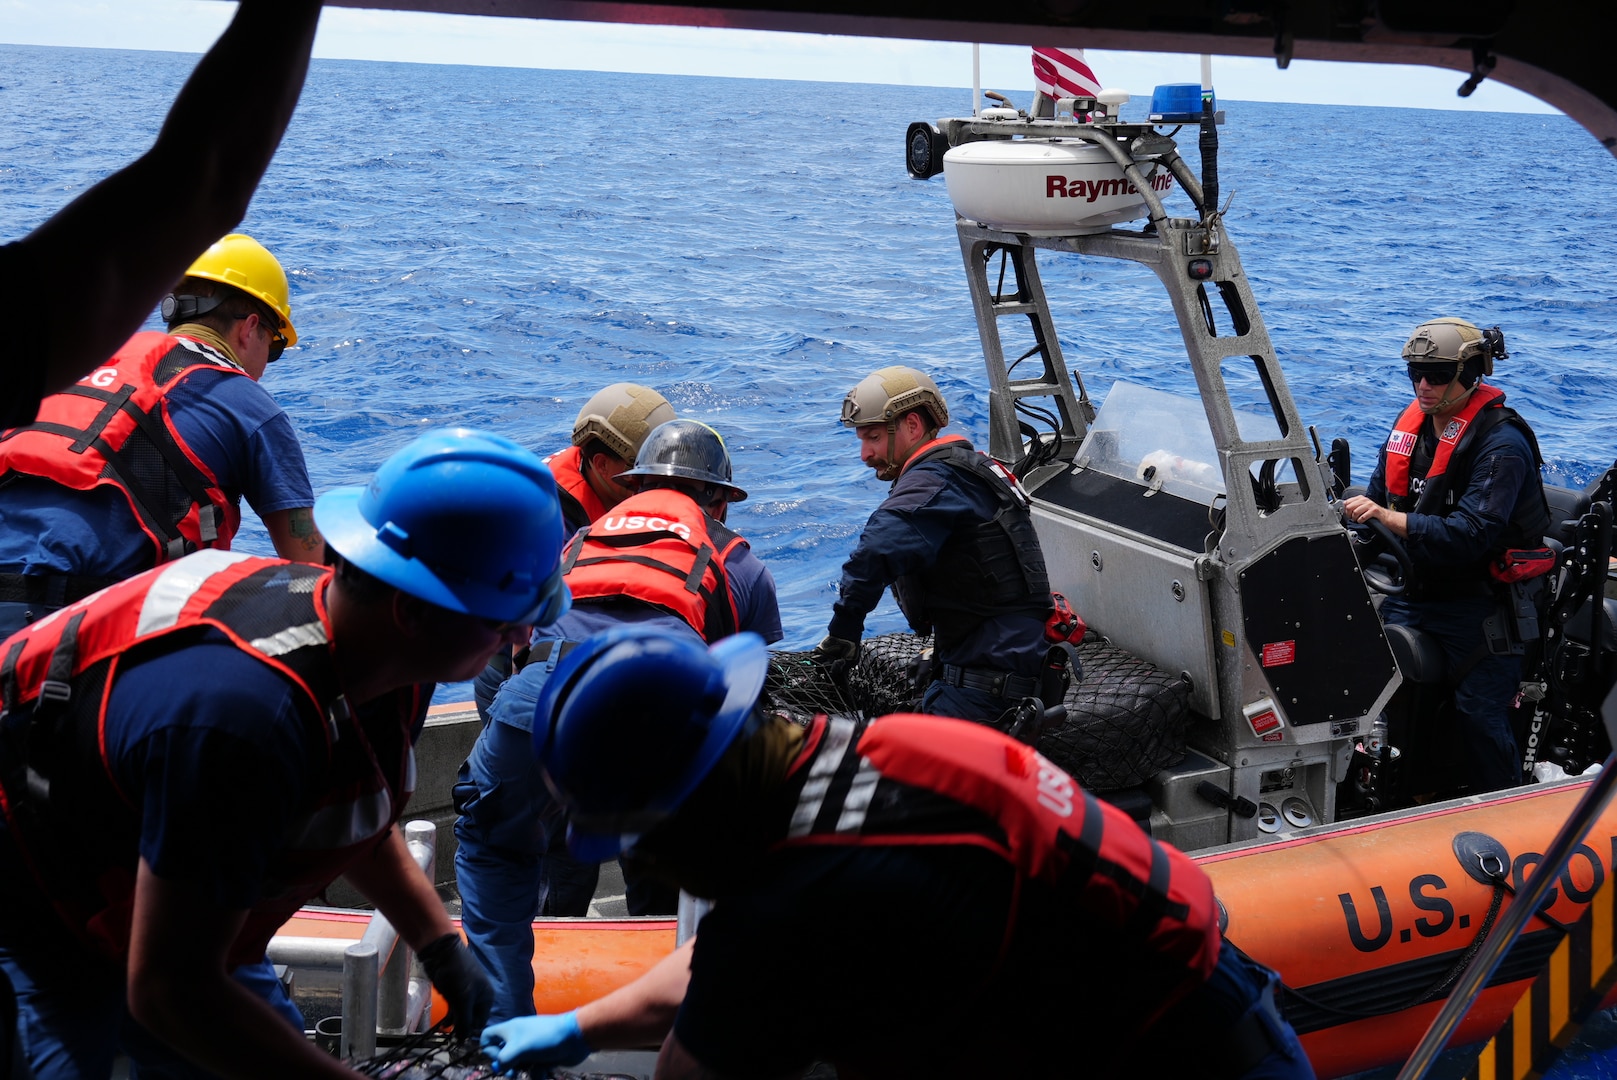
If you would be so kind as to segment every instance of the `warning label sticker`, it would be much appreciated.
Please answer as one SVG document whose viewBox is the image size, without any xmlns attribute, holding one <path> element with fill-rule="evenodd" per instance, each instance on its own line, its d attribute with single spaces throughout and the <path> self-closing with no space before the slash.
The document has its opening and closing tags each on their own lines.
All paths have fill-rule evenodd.
<svg viewBox="0 0 1617 1080">
<path fill-rule="evenodd" d="M 1294 639 L 1264 644 L 1261 651 L 1261 665 L 1266 668 L 1290 664 L 1295 661 L 1296 644 Z"/>
<path fill-rule="evenodd" d="M 1281 727 L 1282 722 L 1273 708 L 1256 713 L 1248 717 L 1250 725 L 1255 735 L 1262 736 Z"/>
</svg>

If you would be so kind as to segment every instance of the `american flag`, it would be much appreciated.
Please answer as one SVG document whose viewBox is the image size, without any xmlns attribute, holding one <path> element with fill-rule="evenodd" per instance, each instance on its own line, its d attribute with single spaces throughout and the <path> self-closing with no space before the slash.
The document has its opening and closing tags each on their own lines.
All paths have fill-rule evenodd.
<svg viewBox="0 0 1617 1080">
<path fill-rule="evenodd" d="M 1094 74 L 1085 61 L 1083 50 L 1035 47 L 1032 51 L 1032 61 L 1037 91 L 1053 99 L 1065 97 L 1085 96 L 1094 97 L 1102 89 Z"/>
</svg>

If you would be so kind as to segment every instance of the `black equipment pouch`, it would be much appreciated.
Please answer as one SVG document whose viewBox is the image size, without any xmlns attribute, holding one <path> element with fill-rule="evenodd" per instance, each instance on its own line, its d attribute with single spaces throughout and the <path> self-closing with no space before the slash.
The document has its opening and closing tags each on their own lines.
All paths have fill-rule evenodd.
<svg viewBox="0 0 1617 1080">
<path fill-rule="evenodd" d="M 921 695 L 934 678 L 933 647 L 928 646 L 909 661 L 906 667 L 906 684 L 913 695 Z"/>
<path fill-rule="evenodd" d="M 1544 591 L 1545 579 L 1541 576 L 1514 581 L 1498 590 L 1499 606 L 1483 622 L 1483 631 L 1488 652 L 1497 655 L 1523 655 L 1526 645 L 1539 639 L 1538 602 Z"/>
<path fill-rule="evenodd" d="M 1053 645 L 1047 650 L 1041 670 L 1040 699 L 1051 706 L 1064 702 L 1068 689 L 1082 678 L 1081 662 L 1073 645 L 1064 641 Z"/>
</svg>

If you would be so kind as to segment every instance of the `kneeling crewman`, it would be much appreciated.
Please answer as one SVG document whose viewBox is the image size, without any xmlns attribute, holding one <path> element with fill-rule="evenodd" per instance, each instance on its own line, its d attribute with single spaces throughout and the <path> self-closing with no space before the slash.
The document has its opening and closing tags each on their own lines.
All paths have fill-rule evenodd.
<svg viewBox="0 0 1617 1080">
<path fill-rule="evenodd" d="M 715 902 L 695 939 L 635 982 L 570 1014 L 517 1019 L 485 1030 L 483 1044 L 499 1065 L 579 1062 L 591 1050 L 663 1042 L 658 1076 L 794 1076 L 813 1060 L 832 1062 L 843 1075 L 906 1077 L 1133 1075 L 1299 1078 L 1313 1076 L 1294 1034 L 1274 1010 L 1274 974 L 1221 941 L 1211 881 L 1187 856 L 1150 838 L 1126 814 L 1089 795 L 1031 748 L 979 724 L 919 715 L 891 715 L 862 728 L 847 719 L 818 717 L 806 730 L 757 708 L 769 660 L 761 640 L 743 633 L 712 646 L 638 626 L 599 634 L 569 653 L 544 688 L 534 716 L 534 742 L 544 775 L 570 819 L 568 842 L 578 854 L 602 859 L 623 850 L 631 864 Z"/>
<path fill-rule="evenodd" d="M 828 632 L 813 654 L 820 663 L 856 659 L 865 620 L 889 585 L 914 632 L 934 635 L 931 679 L 921 699 L 924 712 L 993 723 L 1022 698 L 1043 697 L 1047 706 L 1059 703 L 1067 685 L 1059 658 L 1052 676 L 1046 629 L 1054 604 L 1040 544 L 1032 524 L 1028 497 L 1014 476 L 998 462 L 975 450 L 963 435 L 938 435 L 949 422 L 949 410 L 933 379 L 915 369 L 897 366 L 880 369 L 853 387 L 842 404 L 842 423 L 858 435 L 861 460 L 892 488 L 869 520 L 845 564 Z"/>
<path fill-rule="evenodd" d="M 639 451 L 650 431 L 677 417 L 665 398 L 653 389 L 633 383 L 614 383 L 600 390 L 585 403 L 575 418 L 569 447 L 542 459 L 555 477 L 564 520 L 569 536 L 599 519 L 607 511 L 632 494 L 632 488 L 621 480 L 622 473 L 632 468 Z M 473 683 L 475 705 L 485 726 L 488 721 L 488 710 L 501 684 L 511 675 L 515 663 L 526 655 L 525 644 L 512 651 L 499 652 Z"/>
<path fill-rule="evenodd" d="M 436 682 L 468 680 L 496 650 L 558 616 L 568 605 L 557 562 L 563 536 L 553 479 L 537 457 L 508 440 L 462 429 L 426 433 L 387 460 L 368 487 L 328 491 L 313 508 L 334 565 L 324 567 L 210 549 L 173 561 L 70 605 L 0 643 L 0 964 L 18 990 L 20 1030 L 37 1080 L 108 1076 L 120 1051 L 144 1074 L 353 1078 L 359 1074 L 322 1052 L 228 974 L 234 966 L 258 962 L 279 926 L 342 874 L 376 905 L 420 958 L 464 1033 L 481 1028 L 493 992 L 395 828 L 415 783 L 414 750 Z"/>
<path fill-rule="evenodd" d="M 572 857 L 563 842 L 564 819 L 549 797 L 533 756 L 530 737 L 535 700 L 562 658 L 594 632 L 632 625 L 653 628 L 701 645 L 747 630 L 773 642 L 783 637 L 773 577 L 742 538 L 723 524 L 729 503 L 747 497 L 733 482 L 730 458 L 718 433 L 694 419 L 661 424 L 644 442 L 634 468 L 620 477 L 639 489 L 570 541 L 562 561 L 574 608 L 532 644 L 526 666 L 504 684 L 492 705 L 491 718 L 462 768 L 456 791 L 457 878 L 468 941 L 496 981 L 495 1018 L 502 1019 L 532 1013 L 531 921 L 537 914 L 579 916 L 586 914 L 598 880 L 600 859 Z M 669 914 L 675 909 L 676 891 L 665 883 L 625 870 L 630 914 Z"/>
</svg>

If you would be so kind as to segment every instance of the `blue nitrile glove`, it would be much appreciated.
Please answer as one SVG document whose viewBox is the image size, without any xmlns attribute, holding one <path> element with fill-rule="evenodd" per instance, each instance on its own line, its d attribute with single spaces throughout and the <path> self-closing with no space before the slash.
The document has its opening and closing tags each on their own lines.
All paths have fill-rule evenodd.
<svg viewBox="0 0 1617 1080">
<path fill-rule="evenodd" d="M 492 1025 L 483 1031 L 481 1041 L 483 1052 L 494 1061 L 496 1069 L 502 1073 L 515 1066 L 552 1065 L 572 1066 L 580 1063 L 593 1051 L 583 1037 L 576 1010 L 563 1014 L 520 1017 Z"/>
</svg>

